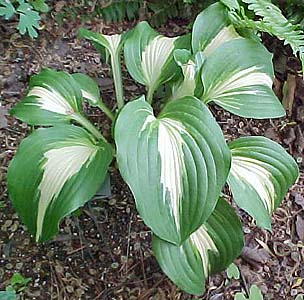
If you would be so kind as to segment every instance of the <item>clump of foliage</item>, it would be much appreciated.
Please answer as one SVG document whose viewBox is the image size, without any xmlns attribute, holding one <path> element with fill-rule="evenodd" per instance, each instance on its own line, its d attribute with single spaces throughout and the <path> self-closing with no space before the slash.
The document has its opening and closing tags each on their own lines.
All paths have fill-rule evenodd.
<svg viewBox="0 0 304 300">
<path fill-rule="evenodd" d="M 39 23 L 40 17 L 39 12 L 47 12 L 49 8 L 48 7 L 44 0 L 27 0 L 29 1 L 21 0 L 12 1 L 6 0 L 0 0 L 0 15 L 6 20 L 8 20 L 15 16 L 20 19 L 18 23 L 17 28 L 22 35 L 28 33 L 31 38 L 35 38 L 38 36 L 37 29 L 39 29 Z"/>
<path fill-rule="evenodd" d="M 264 298 L 260 289 L 256 285 L 252 285 L 250 288 L 248 298 L 246 297 L 244 293 L 240 292 L 236 293 L 234 300 L 263 300 Z"/>
<path fill-rule="evenodd" d="M 277 0 L 273 2 L 280 7 L 291 21 L 294 24 L 299 24 L 303 30 L 304 26 L 304 2 L 300 0 Z"/>
<path fill-rule="evenodd" d="M 235 27 L 244 29 L 249 28 L 258 32 L 264 32 L 277 37 L 290 45 L 295 55 L 299 55 L 304 70 L 304 34 L 297 24 L 303 21 L 304 16 L 303 13 L 304 5 L 293 1 L 288 1 L 281 4 L 280 0 L 275 1 L 282 5 L 293 22 L 289 21 L 282 13 L 280 9 L 269 0 L 221 0 L 230 10 L 230 17 Z M 126 19 L 131 20 L 139 18 L 140 10 L 145 15 L 154 26 L 159 26 L 164 23 L 169 19 L 180 17 L 191 17 L 194 11 L 203 9 L 212 3 L 217 2 L 214 0 L 205 1 L 201 2 L 197 0 L 181 0 L 165 1 L 159 0 L 145 1 L 139 0 L 125 1 L 118 0 L 106 2 L 102 5 L 97 5 L 94 11 L 96 14 L 102 16 L 106 22 L 113 22 L 122 21 Z"/>
<path fill-rule="evenodd" d="M 227 143 L 223 134 L 208 106 L 214 103 L 233 114 L 248 118 L 278 118 L 285 115 L 284 109 L 272 90 L 273 77 L 272 56 L 253 34 L 244 35 L 235 28 L 229 16 L 230 10 L 219 1 L 201 12 L 194 21 L 192 33 L 171 38 L 160 35 L 146 22 L 141 22 L 129 32 L 110 36 L 81 29 L 78 36 L 90 40 L 102 54 L 105 48 L 110 57 L 118 109 L 114 112 L 103 103 L 96 82 L 84 74 L 72 74 L 45 69 L 31 78 L 27 95 L 10 111 L 14 116 L 30 125 L 40 127 L 23 140 L 8 169 L 8 190 L 13 204 L 28 229 L 38 242 L 49 240 L 57 233 L 60 220 L 83 205 L 92 198 L 105 179 L 109 165 L 115 156 L 121 174 L 133 193 L 137 209 L 145 223 L 153 232 L 153 251 L 162 269 L 177 286 L 192 294 L 203 294 L 205 279 L 211 274 L 226 269 L 239 254 L 243 246 L 243 234 L 240 220 L 222 192 L 227 182 L 237 205 L 253 217 L 259 227 L 271 229 L 271 213 L 279 206 L 288 189 L 298 177 L 298 168 L 296 162 L 280 145 L 262 136 L 242 137 Z M 85 116 L 83 110 L 83 101 L 102 110 L 113 122 L 113 138 L 115 145 L 111 144 Z M 147 94 L 125 102 L 120 62 L 122 50 L 127 69 L 133 79 L 146 88 Z M 156 102 L 155 91 L 166 84 L 171 94 L 160 102 L 165 103 L 159 114 L 155 115 L 152 105 Z"/>
<path fill-rule="evenodd" d="M 214 0 L 201 1 L 197 0 L 190 1 L 182 0 L 174 0 L 170 1 L 156 0 L 145 1 L 141 0 L 134 0 L 126 1 L 122 0 L 104 1 L 99 1 L 92 3 L 92 1 L 84 0 L 77 0 L 72 3 L 74 3 L 73 7 L 69 6 L 64 6 L 56 15 L 56 19 L 58 22 L 62 22 L 63 18 L 75 18 L 79 16 L 84 20 L 92 18 L 93 15 L 102 18 L 106 23 L 119 22 L 126 20 L 134 20 L 143 19 L 148 20 L 152 25 L 157 27 L 160 26 L 169 20 L 175 18 L 188 18 L 192 19 L 192 16 L 202 9 L 215 2 Z"/>
<path fill-rule="evenodd" d="M 31 278 L 27 278 L 23 277 L 20 273 L 14 273 L 10 279 L 9 282 L 8 286 L 7 286 L 5 291 L 0 291 L 0 299 L 3 300 L 16 300 L 19 293 L 21 293 L 26 287 L 31 280 Z"/>
<path fill-rule="evenodd" d="M 304 34 L 298 25 L 294 25 L 287 19 L 283 15 L 280 9 L 268 0 L 242 0 L 242 2 L 248 4 L 247 9 L 253 12 L 257 19 L 257 20 L 248 17 L 245 11 L 244 7 L 238 5 L 237 1 L 232 5 L 227 5 L 231 9 L 230 14 L 233 23 L 236 28 L 248 28 L 273 35 L 284 41 L 284 43 L 290 45 L 293 51 L 294 55 L 298 54 L 302 62 L 302 68 L 304 71 Z"/>
</svg>

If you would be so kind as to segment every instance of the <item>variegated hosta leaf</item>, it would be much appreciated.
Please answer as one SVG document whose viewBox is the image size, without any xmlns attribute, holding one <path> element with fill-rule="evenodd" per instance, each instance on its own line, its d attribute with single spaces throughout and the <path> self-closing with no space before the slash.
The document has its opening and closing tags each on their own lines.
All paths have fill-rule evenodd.
<svg viewBox="0 0 304 300">
<path fill-rule="evenodd" d="M 105 48 L 110 54 L 114 56 L 118 54 L 122 48 L 123 47 L 124 39 L 124 35 L 118 34 L 110 35 L 106 35 L 90 31 L 84 28 L 80 28 L 78 34 L 79 38 L 84 38 L 89 40 L 92 41 L 96 49 L 100 51 L 102 55 L 103 53 L 103 48 Z"/>
<path fill-rule="evenodd" d="M 125 61 L 128 71 L 135 80 L 148 88 L 151 94 L 162 84 L 173 78 L 178 69 L 173 59 L 173 50 L 180 47 L 184 44 L 187 48 L 188 36 L 176 37 L 166 37 L 158 34 L 146 21 L 139 23 L 133 30 L 126 40 L 124 48 Z"/>
<path fill-rule="evenodd" d="M 281 117 L 285 115 L 284 109 L 272 90 L 272 84 L 274 76 L 272 64 L 272 55 L 266 50 L 262 44 L 248 39 L 238 39 L 224 43 L 218 48 L 208 57 L 203 65 L 201 77 L 204 88 L 204 92 L 202 99 L 205 103 L 214 102 L 225 109 L 237 115 L 244 117 L 261 119 L 264 118 L 272 118 Z"/>
<path fill-rule="evenodd" d="M 72 119 L 74 115 L 80 114 L 81 109 L 82 97 L 81 91 L 75 79 L 69 74 L 65 72 L 57 72 L 49 69 L 45 69 L 37 75 L 31 77 L 29 88 L 27 95 L 10 111 L 12 115 L 25 122 L 31 125 L 51 125 L 68 122 Z"/>
<path fill-rule="evenodd" d="M 194 53 L 199 51 L 203 51 L 204 55 L 207 56 L 213 52 L 222 44 L 230 40 L 236 39 L 240 38 L 240 37 L 235 30 L 231 24 L 230 20 L 228 16 L 228 11 L 226 7 L 221 3 L 215 3 L 204 10 L 198 15 L 194 23 L 192 33 L 192 48 Z"/>
<path fill-rule="evenodd" d="M 75 79 L 81 90 L 82 95 L 84 99 L 85 99 L 93 106 L 98 106 L 100 99 L 100 92 L 97 84 L 92 78 L 85 74 L 81 73 L 76 73 L 72 74 L 72 75 L 74 79 Z"/>
<path fill-rule="evenodd" d="M 64 217 L 87 202 L 96 192 L 104 180 L 113 155 L 111 146 L 103 141 L 97 141 L 84 129 L 71 125 L 60 125 L 50 128 L 39 129 L 23 140 L 15 156 L 9 165 L 8 174 L 8 186 L 9 194 L 15 208 L 28 229 L 35 237 L 36 241 L 45 241 L 51 238 L 58 230 L 58 223 Z"/>
<path fill-rule="evenodd" d="M 167 242 L 155 236 L 154 235 L 152 247 L 155 255 L 160 266 L 166 275 L 180 288 L 191 294 L 199 295 L 203 294 L 205 285 L 205 280 L 209 275 L 223 270 L 230 265 L 239 254 L 243 246 L 243 236 L 241 224 L 236 214 L 229 204 L 224 200 L 220 198 L 215 209 L 204 225 L 200 226 L 180 247 Z"/>
<path fill-rule="evenodd" d="M 230 167 L 230 154 L 221 131 L 218 125 L 206 106 L 200 101 L 193 97 L 186 97 L 177 101 L 168 103 L 158 117 L 154 116 L 152 108 L 144 99 L 135 100 L 127 104 L 122 110 L 118 117 L 115 127 L 115 139 L 117 147 L 117 158 L 120 171 L 124 179 L 132 190 L 138 210 L 145 223 L 160 237 L 176 244 L 180 244 L 209 217 L 214 208 Z"/>
<path fill-rule="evenodd" d="M 181 67 L 183 74 L 183 78 L 180 80 L 175 82 L 172 86 L 172 92 L 171 97 L 167 100 L 174 100 L 179 99 L 186 96 L 192 96 L 201 97 L 203 89 L 200 76 L 201 68 L 205 60 L 205 56 L 202 51 L 197 52 L 193 57 L 191 52 L 185 49 L 178 49 L 174 51 L 174 58 L 177 64 Z"/>
<path fill-rule="evenodd" d="M 102 57 L 106 56 L 106 60 L 108 58 L 108 54 L 110 54 L 111 64 L 112 70 L 115 89 L 116 98 L 119 110 L 124 105 L 124 101 L 122 81 L 121 73 L 120 54 L 122 48 L 127 34 L 123 34 L 105 35 L 97 33 L 81 28 L 79 31 L 79 36 L 87 39 L 93 42 L 93 44 L 100 53 Z"/>
<path fill-rule="evenodd" d="M 183 78 L 175 83 L 172 88 L 172 94 L 169 100 L 179 99 L 186 96 L 194 96 L 196 85 L 197 71 L 197 67 L 195 63 L 192 59 L 191 51 L 184 49 L 178 49 L 174 51 L 174 58 L 177 64 L 181 67 L 183 74 Z"/>
<path fill-rule="evenodd" d="M 232 155 L 232 163 L 230 173 L 228 179 L 228 183 L 232 191 L 233 197 L 237 204 L 254 218 L 259 226 L 267 229 L 271 229 L 271 221 L 270 216 L 274 209 L 279 206 L 285 195 L 289 187 L 294 184 L 298 176 L 298 168 L 296 163 L 292 157 L 278 144 L 264 137 L 243 137 L 229 143 Z"/>
</svg>

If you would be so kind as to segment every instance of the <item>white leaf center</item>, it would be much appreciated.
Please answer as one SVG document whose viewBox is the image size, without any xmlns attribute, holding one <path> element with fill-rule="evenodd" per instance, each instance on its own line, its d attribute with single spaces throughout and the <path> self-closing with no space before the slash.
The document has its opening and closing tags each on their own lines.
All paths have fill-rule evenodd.
<svg viewBox="0 0 304 300">
<path fill-rule="evenodd" d="M 199 253 L 201 257 L 205 276 L 206 278 L 209 274 L 210 270 L 210 266 L 208 252 L 210 250 L 218 254 L 218 250 L 212 239 L 208 233 L 204 225 L 202 225 L 199 229 L 192 234 L 191 233 L 190 239 L 193 245 L 195 246 Z"/>
<path fill-rule="evenodd" d="M 216 36 L 207 46 L 203 52 L 205 56 L 209 56 L 212 53 L 220 46 L 224 43 L 231 40 L 241 38 L 235 30 L 233 26 L 231 25 L 232 26 L 224 27 Z"/>
<path fill-rule="evenodd" d="M 56 113 L 64 115 L 66 115 L 72 112 L 73 110 L 68 101 L 65 100 L 63 96 L 56 91 L 50 87 L 47 88 L 36 86 L 34 88 L 29 91 L 28 96 L 33 96 L 37 97 L 39 106 L 43 109 L 46 110 Z"/>
<path fill-rule="evenodd" d="M 194 62 L 190 59 L 188 63 L 181 66 L 183 72 L 184 78 L 182 82 L 177 86 L 173 88 L 172 96 L 171 100 L 178 99 L 179 99 L 185 96 L 194 95 L 195 85 L 196 66 Z"/>
<path fill-rule="evenodd" d="M 162 73 L 162 69 L 167 60 L 174 48 L 174 43 L 177 38 L 170 38 L 161 36 L 157 36 L 146 46 L 142 54 L 142 67 L 143 73 L 146 83 L 146 85 L 153 88 Z"/>
<path fill-rule="evenodd" d="M 105 39 L 106 39 L 109 44 L 110 49 L 109 50 L 112 54 L 116 54 L 115 53 L 117 50 L 119 46 L 121 39 L 121 35 L 119 34 L 115 34 L 113 35 L 103 35 Z"/>
<path fill-rule="evenodd" d="M 171 210 L 173 214 L 178 231 L 180 228 L 179 223 L 179 210 L 180 202 L 183 190 L 183 184 L 182 180 L 183 174 L 185 168 L 184 163 L 184 157 L 182 148 L 183 140 L 180 133 L 185 132 L 184 126 L 180 122 L 167 118 L 159 120 L 158 139 L 158 149 L 161 161 L 161 178 L 160 178 L 163 189 L 163 201 L 166 202 L 166 194 L 169 193 L 170 197 Z"/>
<path fill-rule="evenodd" d="M 258 90 L 247 90 L 239 91 L 239 89 L 257 85 L 268 86 L 266 87 L 272 88 L 272 84 L 273 82 L 269 75 L 263 72 L 259 72 L 257 67 L 250 67 L 232 75 L 224 81 L 220 81 L 213 87 L 211 89 L 207 94 L 207 98 L 211 100 L 240 94 L 253 94 L 255 95 L 261 92 Z"/>
</svg>

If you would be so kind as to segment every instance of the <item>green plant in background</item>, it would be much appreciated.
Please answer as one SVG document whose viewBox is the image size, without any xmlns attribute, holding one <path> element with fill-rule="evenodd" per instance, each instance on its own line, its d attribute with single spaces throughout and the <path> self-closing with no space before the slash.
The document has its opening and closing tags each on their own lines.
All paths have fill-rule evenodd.
<svg viewBox="0 0 304 300">
<path fill-rule="evenodd" d="M 109 36 L 81 29 L 79 35 L 93 42 L 94 46 L 103 54 L 105 49 L 109 53 L 113 74 L 118 108 L 114 113 L 104 104 L 95 81 L 83 74 L 71 74 L 45 69 L 31 78 L 27 95 L 10 111 L 14 116 L 30 125 L 40 127 L 23 140 L 8 169 L 8 189 L 13 205 L 37 242 L 45 242 L 57 233 L 60 220 L 80 207 L 92 198 L 106 178 L 108 167 L 115 155 L 122 176 L 133 193 L 137 209 L 145 223 L 154 232 L 152 245 L 155 256 L 164 272 L 182 289 L 192 294 L 203 294 L 205 279 L 211 274 L 226 269 L 239 254 L 243 246 L 243 236 L 241 224 L 234 210 L 221 196 L 224 185 L 228 183 L 237 205 L 249 213 L 262 228 L 271 229 L 271 214 L 280 204 L 288 189 L 298 177 L 298 167 L 292 157 L 279 145 L 262 136 L 243 137 L 227 143 L 209 108 L 214 103 L 234 114 L 244 117 L 261 119 L 282 117 L 286 113 L 272 90 L 273 73 L 272 56 L 256 38 L 243 36 L 232 24 L 227 7 L 221 3 L 215 3 L 200 13 L 195 20 L 191 34 L 171 38 L 163 36 L 151 28 L 147 22 L 140 22 L 131 32 Z M 83 114 L 83 101 L 101 109 L 113 121 L 113 135 L 116 150 Z M 134 80 L 146 87 L 147 94 L 125 103 L 121 74 L 120 55 L 123 49 L 126 68 Z M 152 105 L 156 102 L 155 91 L 162 85 L 167 85 L 171 92 L 167 99 L 162 99 L 158 104 L 165 102 L 159 114 L 155 115 Z"/>
<path fill-rule="evenodd" d="M 299 24 L 303 30 L 304 26 L 304 2 L 300 0 L 275 0 L 274 3 L 279 6 L 290 19 L 293 24 Z"/>
<path fill-rule="evenodd" d="M 31 280 L 31 278 L 25 278 L 19 273 L 14 273 L 12 277 L 11 277 L 9 281 L 9 285 L 7 286 L 5 291 L 0 291 L 0 299 L 3 300 L 16 300 L 17 298 L 17 294 L 21 292 L 25 289 L 27 285 Z"/>
<path fill-rule="evenodd" d="M 250 288 L 249 293 L 249 298 L 246 297 L 244 293 L 240 292 L 236 293 L 234 299 L 235 300 L 262 300 L 264 299 L 260 289 L 256 285 L 252 285 Z"/>
<path fill-rule="evenodd" d="M 259 20 L 254 20 L 247 16 L 243 7 L 236 5 L 232 5 L 228 4 L 228 6 L 231 10 L 230 15 L 233 23 L 236 28 L 247 28 L 262 32 L 266 32 L 277 37 L 282 40 L 292 48 L 294 55 L 298 54 L 302 62 L 302 68 L 304 71 L 304 36 L 303 32 L 298 25 L 294 25 L 285 18 L 279 8 L 273 4 L 272 4 L 270 0 L 242 0 L 243 3 L 248 4 L 247 9 L 255 13 L 254 14 Z M 231 2 L 237 3 L 236 0 Z"/>
<path fill-rule="evenodd" d="M 20 273 L 16 272 L 18 273 L 14 273 L 10 279 L 9 284 L 6 289 L 8 291 L 16 291 L 17 293 L 22 291 L 26 288 L 27 284 L 31 281 L 31 278 L 27 278 L 23 277 Z"/>
<path fill-rule="evenodd" d="M 0 299 L 3 300 L 17 300 L 17 295 L 15 291 L 0 291 Z"/>
<path fill-rule="evenodd" d="M 230 16 L 233 23 L 236 28 L 249 29 L 267 33 L 275 36 L 284 41 L 290 45 L 295 55 L 299 55 L 304 70 L 304 34 L 297 24 L 304 24 L 304 4 L 289 0 L 284 2 L 279 0 L 273 1 L 284 7 L 287 14 L 291 21 L 285 18 L 280 9 L 269 0 L 221 0 L 230 10 Z M 149 19 L 153 25 L 159 26 L 168 20 L 177 17 L 191 17 L 194 11 L 205 8 L 216 0 L 210 0 L 201 2 L 197 0 L 182 0 L 164 1 L 160 0 L 148 1 L 137 0 L 127 1 L 117 1 L 111 1 L 104 5 L 96 5 L 95 13 L 103 17 L 106 22 L 112 22 L 121 21 L 126 19 L 131 20 L 138 18 L 140 10 L 144 11 L 146 16 L 150 16 Z"/>
<path fill-rule="evenodd" d="M 240 277 L 240 273 L 238 267 L 233 263 L 231 264 L 230 264 L 226 271 L 227 275 L 227 278 L 231 280 L 232 279 L 234 279 L 238 280 Z"/>
<path fill-rule="evenodd" d="M 28 33 L 31 38 L 35 38 L 38 36 L 37 29 L 39 29 L 39 21 L 40 19 L 39 12 L 47 12 L 49 9 L 47 5 L 44 0 L 31 0 L 27 1 L 23 0 L 12 1 L 6 0 L 0 0 L 0 15 L 6 20 L 11 19 L 14 15 L 18 15 L 19 19 L 18 23 L 17 28 L 22 35 Z"/>
</svg>

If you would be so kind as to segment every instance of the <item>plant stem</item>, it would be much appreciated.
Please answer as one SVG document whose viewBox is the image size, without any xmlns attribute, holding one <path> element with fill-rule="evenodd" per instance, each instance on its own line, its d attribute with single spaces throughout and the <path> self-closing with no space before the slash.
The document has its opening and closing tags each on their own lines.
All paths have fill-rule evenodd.
<svg viewBox="0 0 304 300">
<path fill-rule="evenodd" d="M 148 89 L 147 98 L 147 102 L 150 104 L 152 104 L 154 91 L 154 88 L 150 87 Z"/>
<path fill-rule="evenodd" d="M 124 105 L 123 90 L 122 83 L 121 68 L 119 52 L 117 53 L 111 53 L 111 64 L 113 75 L 115 90 L 116 97 L 117 101 L 117 104 L 119 109 L 123 107 Z"/>
<path fill-rule="evenodd" d="M 80 124 L 96 137 L 96 138 L 100 140 L 101 139 L 107 143 L 107 141 L 104 137 L 96 128 L 90 121 L 80 114 L 75 114 L 74 116 L 73 114 L 73 119 Z"/>
<path fill-rule="evenodd" d="M 102 100 L 103 99 L 99 98 L 97 105 L 109 118 L 112 121 L 114 121 L 115 117 L 111 110 L 108 108 Z"/>
</svg>

